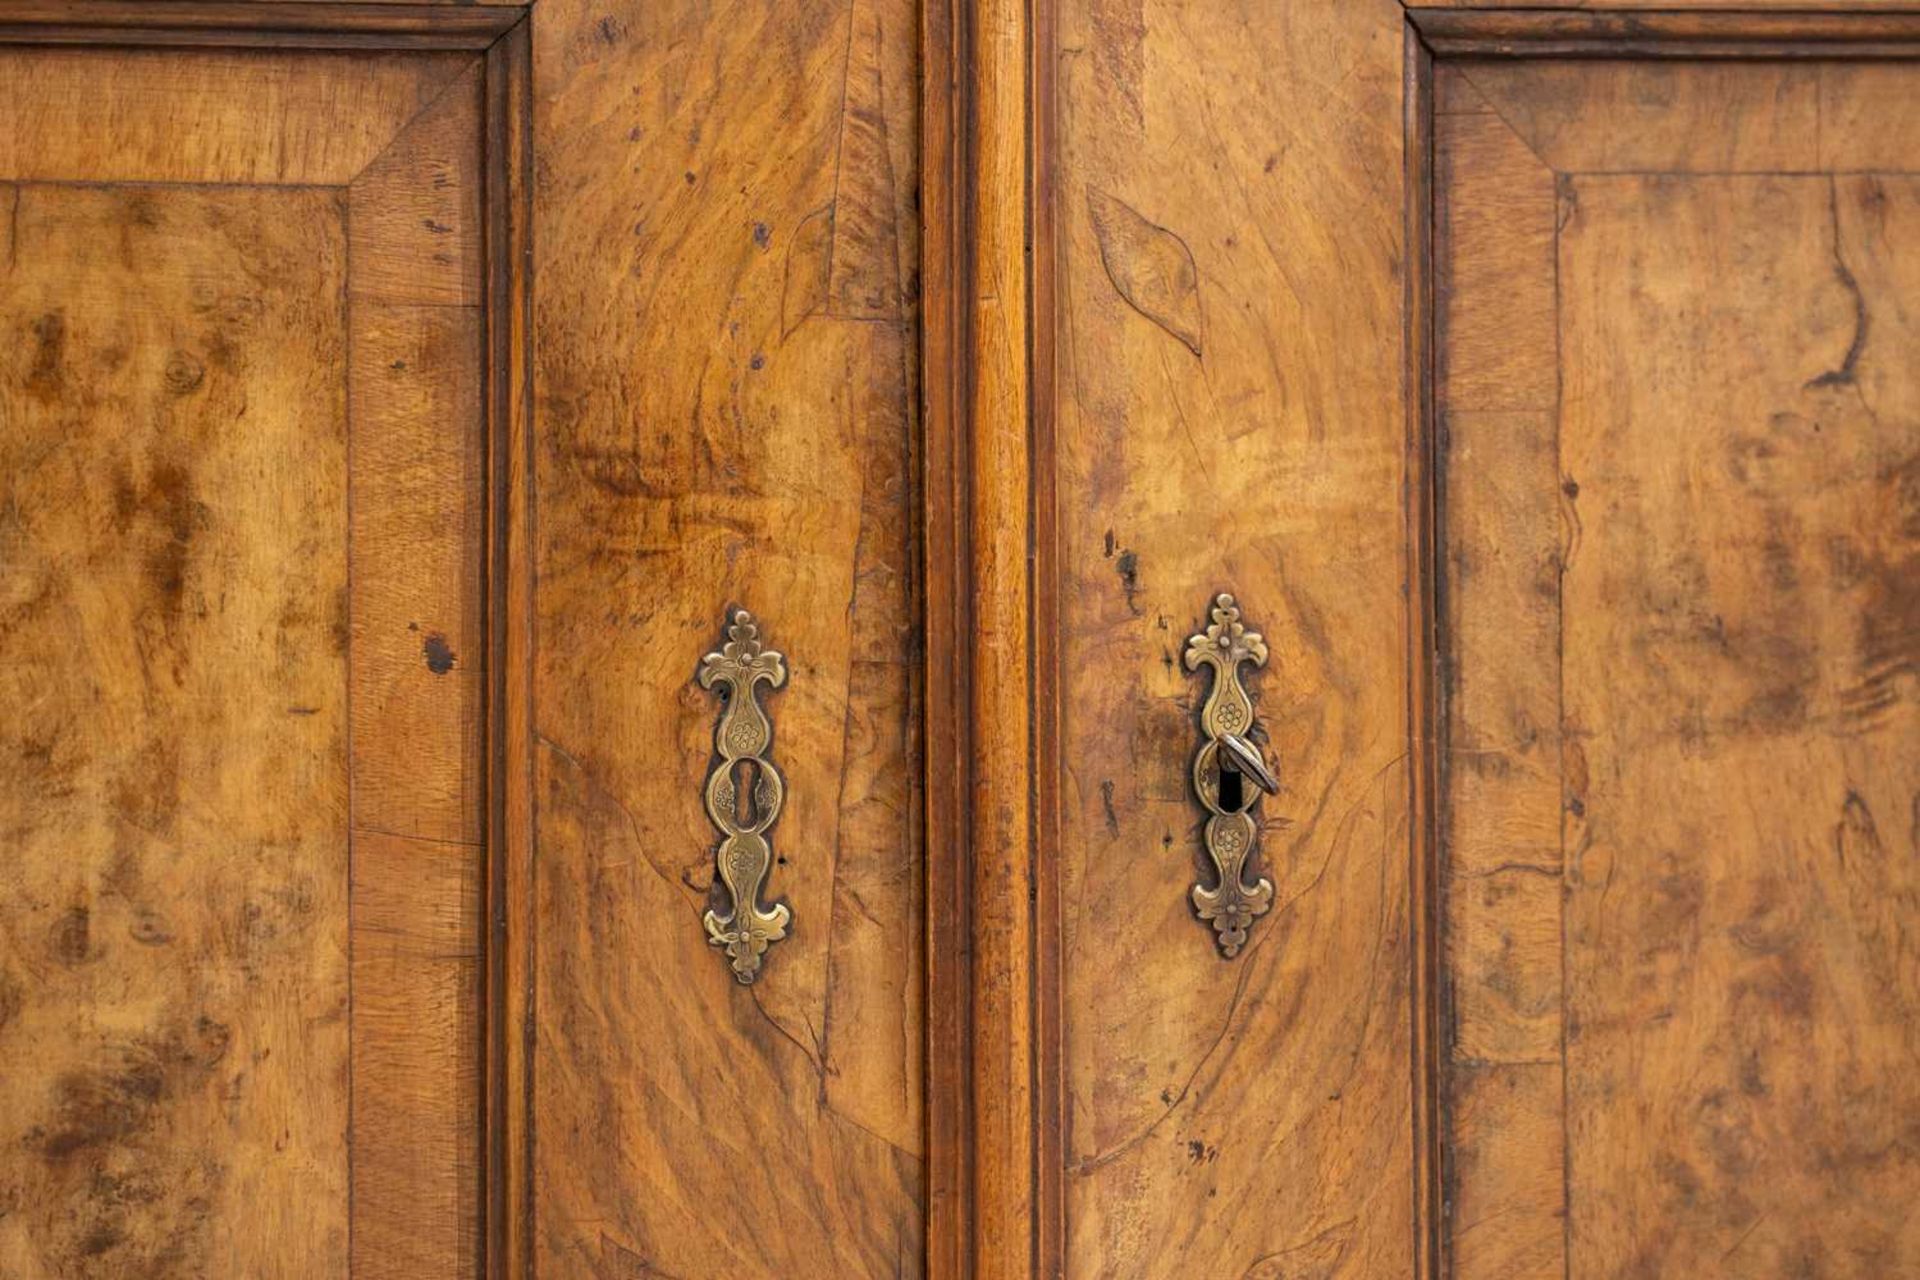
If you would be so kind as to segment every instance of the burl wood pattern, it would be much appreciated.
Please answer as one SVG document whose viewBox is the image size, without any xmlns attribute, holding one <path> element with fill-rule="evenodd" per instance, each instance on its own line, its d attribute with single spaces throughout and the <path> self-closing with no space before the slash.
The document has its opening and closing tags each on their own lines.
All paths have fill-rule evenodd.
<svg viewBox="0 0 1920 1280">
<path fill-rule="evenodd" d="M 471 1276 L 478 1261 L 481 786 L 480 86 L 476 56 L 13 50 L 0 54 L 0 329 L 0 703 L 0 1057 L 0 1273 L 10 1277 Z"/>
<path fill-rule="evenodd" d="M 192 192 L 15 185 L 4 189 L 9 257 L 0 309 L 5 330 L 6 634 L 5 919 L 0 1032 L 12 1068 L 5 1074 L 3 1269 L 16 1276 L 160 1274 L 170 1259 L 219 1258 L 241 1273 L 267 1273 L 300 1254 L 338 1271 L 346 1260 L 346 597 L 343 196 L 335 191 Z M 255 1212 L 275 1224 L 273 1235 L 251 1229 Z"/>
<path fill-rule="evenodd" d="M 1412 1250 L 1404 553 L 1402 10 L 1392 2 L 1186 5 L 1080 0 L 1060 6 L 1057 58 L 1060 109 L 1053 193 L 1059 236 L 1056 387 L 1062 696 L 1058 769 L 1061 905 L 1068 1276 L 1406 1277 Z M 1224 961 L 1188 898 L 1204 859 L 1189 773 L 1206 685 L 1183 670 L 1180 650 L 1218 591 L 1231 591 L 1270 644 L 1271 662 L 1248 677 L 1281 793 L 1261 800 L 1260 868 L 1276 885 L 1275 903 L 1240 956 Z"/>
<path fill-rule="evenodd" d="M 548 1276 L 895 1276 L 919 1271 L 922 1227 L 922 934 L 915 698 L 915 136 L 917 7 L 902 0 L 796 5 L 554 1 L 534 22 L 537 150 L 536 454 L 538 927 L 534 1088 L 536 1268 Z M 728 607 L 748 608 L 791 668 L 786 687 L 765 697 L 786 792 L 769 890 L 790 904 L 794 924 L 750 988 L 739 985 L 700 922 L 712 894 L 714 833 L 701 807 L 716 708 L 694 677 Z"/>
<path fill-rule="evenodd" d="M 1920 1267 L 1914 1056 L 1920 1045 L 1920 959 L 1910 938 L 1920 885 L 1920 724 L 1916 724 L 1920 583 L 1920 396 L 1910 299 L 1920 280 L 1920 134 L 1907 126 L 1920 78 L 1901 66 L 1463 64 L 1437 81 L 1438 317 L 1445 488 L 1450 1254 L 1461 1277 L 1697 1275 L 1890 1276 Z"/>
</svg>

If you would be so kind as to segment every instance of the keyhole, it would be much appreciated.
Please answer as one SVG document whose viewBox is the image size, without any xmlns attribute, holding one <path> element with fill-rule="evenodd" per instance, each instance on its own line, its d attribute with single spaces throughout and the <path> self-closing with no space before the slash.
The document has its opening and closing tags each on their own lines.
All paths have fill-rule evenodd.
<svg viewBox="0 0 1920 1280">
<path fill-rule="evenodd" d="M 1243 808 L 1243 775 L 1223 760 L 1219 780 L 1218 797 L 1221 808 L 1229 813 L 1237 813 Z"/>
<path fill-rule="evenodd" d="M 757 821 L 757 798 L 754 793 L 759 780 L 757 762 L 751 759 L 741 759 L 734 762 L 730 774 L 734 789 L 734 818 L 743 829 L 751 829 Z"/>
</svg>

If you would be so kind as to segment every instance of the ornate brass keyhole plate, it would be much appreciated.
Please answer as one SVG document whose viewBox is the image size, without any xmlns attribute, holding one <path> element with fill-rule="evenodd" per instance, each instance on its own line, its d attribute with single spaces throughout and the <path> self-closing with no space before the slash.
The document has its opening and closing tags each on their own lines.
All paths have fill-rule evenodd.
<svg viewBox="0 0 1920 1280">
<path fill-rule="evenodd" d="M 708 910 L 702 918 L 711 943 L 724 948 L 736 980 L 746 985 L 756 980 L 769 945 L 786 937 L 791 918 L 790 908 L 779 901 L 763 908 L 759 897 L 774 862 L 769 832 L 784 801 L 784 780 L 768 758 L 772 740 L 772 722 L 759 702 L 759 685 L 777 691 L 787 680 L 783 655 L 763 646 L 754 617 L 743 608 L 732 613 L 723 647 L 702 657 L 698 678 L 701 687 L 717 690 L 725 703 L 715 730 L 716 761 L 709 774 L 705 791 L 706 810 L 722 837 L 715 853 L 716 874 L 731 902 L 727 911 Z"/>
<path fill-rule="evenodd" d="M 1204 827 L 1204 841 L 1217 876 L 1215 885 L 1194 884 L 1190 896 L 1198 916 L 1213 925 L 1222 955 L 1231 958 L 1245 945 L 1252 920 L 1270 909 L 1275 891 L 1265 876 L 1248 883 L 1243 876 L 1254 851 L 1258 827 L 1250 811 L 1262 792 L 1277 792 L 1278 782 L 1250 738 L 1255 710 L 1240 676 L 1242 665 L 1264 666 L 1269 656 L 1264 637 L 1244 625 L 1232 594 L 1217 595 L 1206 630 L 1189 638 L 1183 660 L 1188 671 L 1212 668 L 1212 686 L 1201 715 L 1202 741 L 1191 766 L 1195 794 L 1209 815 Z"/>
</svg>

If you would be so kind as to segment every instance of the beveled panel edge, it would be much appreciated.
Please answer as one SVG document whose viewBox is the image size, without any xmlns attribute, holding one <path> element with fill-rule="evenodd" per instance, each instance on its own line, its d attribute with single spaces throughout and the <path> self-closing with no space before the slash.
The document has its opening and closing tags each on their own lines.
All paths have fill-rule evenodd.
<svg viewBox="0 0 1920 1280">
<path fill-rule="evenodd" d="M 1409 14 L 1404 43 L 1405 242 L 1409 265 L 1405 275 L 1405 356 L 1407 581 L 1409 614 L 1407 668 L 1409 781 L 1409 856 L 1412 1047 L 1410 1067 L 1414 1194 L 1413 1273 L 1420 1280 L 1441 1276 L 1445 1196 L 1441 1072 L 1443 1038 L 1440 987 L 1445 971 L 1440 948 L 1441 896 L 1439 816 L 1443 797 L 1437 556 L 1441 518 L 1435 414 L 1433 100 L 1434 58 Z"/>
<path fill-rule="evenodd" d="M 484 1057 L 479 1124 L 483 1149 L 482 1274 L 488 1280 L 509 1280 L 533 1275 L 533 1073 L 535 1056 L 534 743 L 533 420 L 531 243 L 533 178 L 532 56 L 528 12 L 520 7 L 506 32 L 486 48 L 483 93 L 483 268 L 485 285 L 487 512 L 483 616 L 487 630 L 485 712 L 487 864 L 483 892 L 485 956 L 481 1046 Z"/>
<path fill-rule="evenodd" d="M 1908 59 L 1920 57 L 1920 13 L 1767 12 L 1746 10 L 1700 11 L 1410 9 L 1407 20 L 1433 55 L 1441 57 L 1667 59 L 1723 60 L 1760 59 Z"/>
<path fill-rule="evenodd" d="M 203 4 L 185 0 L 18 0 L 0 9 L 0 45 L 64 45 L 126 47 L 253 47 L 322 50 L 482 50 L 497 42 L 526 17 L 530 5 L 457 5 L 360 3 L 262 3 L 234 0 Z"/>
</svg>

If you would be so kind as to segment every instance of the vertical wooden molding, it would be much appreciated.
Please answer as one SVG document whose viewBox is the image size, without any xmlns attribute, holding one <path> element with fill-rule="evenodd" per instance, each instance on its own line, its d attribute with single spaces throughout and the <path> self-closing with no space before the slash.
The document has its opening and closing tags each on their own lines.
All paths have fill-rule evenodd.
<svg viewBox="0 0 1920 1280">
<path fill-rule="evenodd" d="M 1410 919 L 1414 933 L 1411 953 L 1414 1275 L 1420 1280 L 1438 1280 L 1440 1270 L 1441 1216 L 1444 1204 L 1440 1118 L 1440 889 L 1438 808 L 1442 710 L 1439 704 L 1436 569 L 1439 506 L 1437 441 L 1433 393 L 1432 243 L 1433 239 L 1432 54 L 1410 20 L 1405 29 L 1404 114 L 1407 270 L 1405 378 L 1408 452 L 1406 461 L 1409 610 L 1410 614 L 1408 666 Z"/>
<path fill-rule="evenodd" d="M 1061 1246 L 1058 964 L 1052 823 L 1055 802 L 1052 608 L 1051 257 L 1047 191 L 1049 116 L 1032 105 L 1049 102 L 1048 0 L 927 0 L 923 116 L 923 294 L 928 691 L 927 738 L 929 885 L 929 1275 L 1000 1280 L 1059 1274 Z"/>
<path fill-rule="evenodd" d="M 968 482 L 970 452 L 967 301 L 971 290 L 968 106 L 970 46 L 965 0 L 925 0 L 922 35 L 922 475 L 925 680 L 923 734 L 927 928 L 926 1019 L 927 1275 L 962 1278 L 973 1274 L 973 1168 L 972 1082 L 971 843 L 965 824 L 971 790 L 969 645 L 972 623 Z"/>
<path fill-rule="evenodd" d="M 1030 424 L 1026 97 L 1029 20 L 1024 0 L 973 0 L 969 20 L 972 51 L 969 124 L 972 261 L 966 320 L 969 333 L 968 410 L 972 597 L 971 788 L 968 822 L 972 837 L 975 1190 L 974 1275 L 980 1280 L 1012 1280 L 1032 1274 L 1036 1111 L 1033 1062 L 1034 927 L 1032 681 L 1028 556 L 1032 541 L 1028 433 Z"/>
<path fill-rule="evenodd" d="M 487 390 L 489 527 L 487 572 L 488 670 L 488 862 L 483 905 L 486 941 L 483 1115 L 478 1118 L 484 1135 L 483 1274 L 490 1280 L 531 1275 L 531 1117 L 533 937 L 532 686 L 533 584 L 532 580 L 531 191 L 531 17 L 523 18 L 487 51 L 485 73 L 485 246 L 489 383 Z"/>
<path fill-rule="evenodd" d="M 1055 226 L 1055 127 L 1058 103 L 1054 74 L 1058 61 L 1056 0 L 1026 0 L 1029 24 L 1027 93 L 1029 300 L 1027 317 L 1029 348 L 1029 613 L 1032 650 L 1033 906 L 1033 1070 L 1034 1074 L 1033 1275 L 1039 1280 L 1055 1280 L 1065 1274 L 1065 1103 L 1062 984 L 1064 937 L 1059 891 L 1062 805 L 1060 618 L 1058 585 L 1061 579 L 1056 460 L 1056 282 L 1062 269 Z"/>
</svg>

